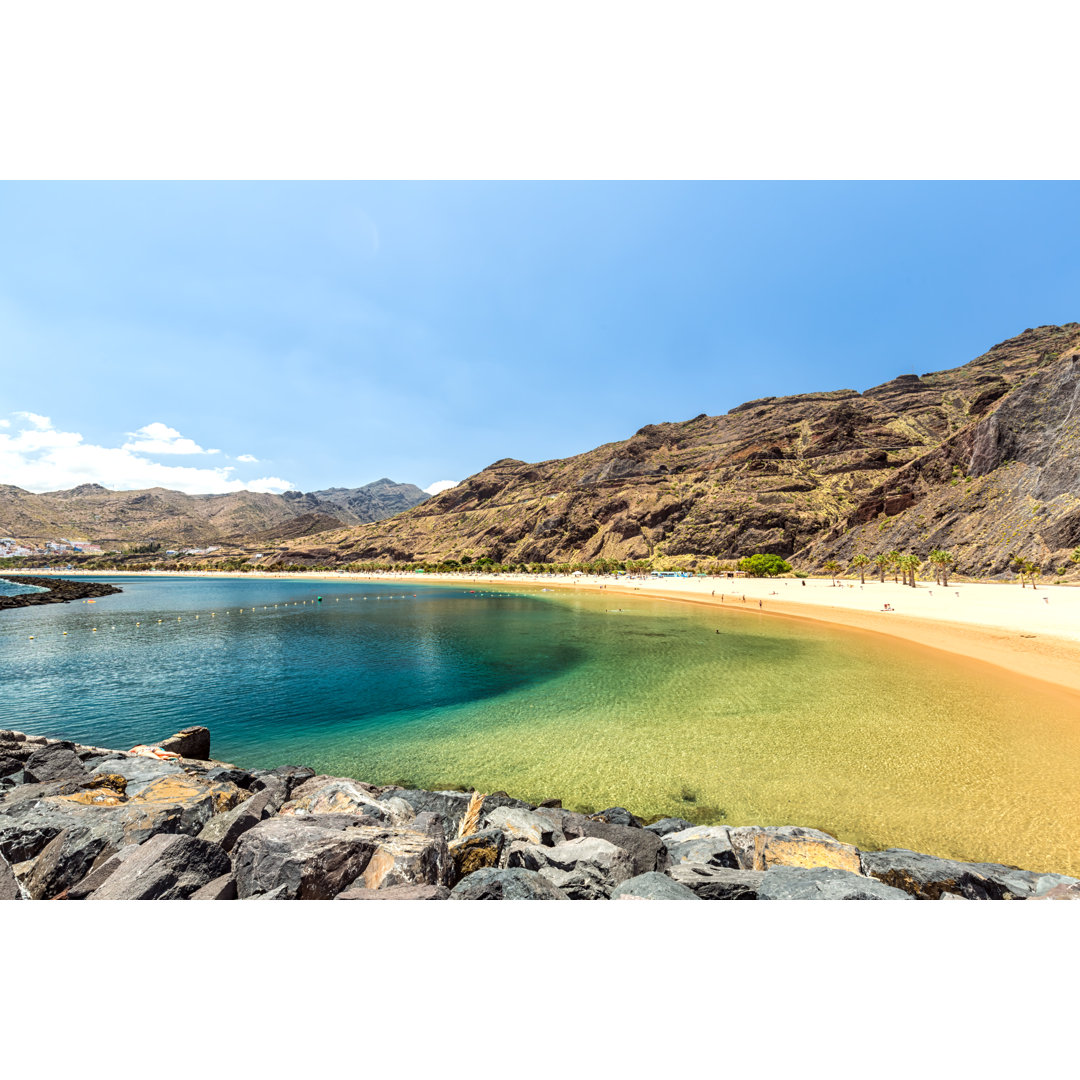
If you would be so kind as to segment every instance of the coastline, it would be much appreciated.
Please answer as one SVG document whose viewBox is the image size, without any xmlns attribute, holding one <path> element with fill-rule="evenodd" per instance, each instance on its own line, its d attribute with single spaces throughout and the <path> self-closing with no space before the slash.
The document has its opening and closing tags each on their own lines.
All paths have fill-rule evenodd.
<svg viewBox="0 0 1080 1080">
<path fill-rule="evenodd" d="M 373 581 L 407 580 L 419 584 L 465 585 L 486 584 L 502 588 L 553 589 L 574 592 L 599 592 L 740 611 L 743 615 L 797 618 L 898 638 L 929 648 L 985 663 L 1080 695 L 1080 588 L 1046 584 L 1034 590 L 1009 583 L 952 582 L 947 589 L 922 581 L 917 588 L 869 580 L 863 585 L 845 580 L 835 587 L 830 579 L 678 578 L 625 581 L 594 577 L 535 577 L 531 575 L 427 574 L 399 571 L 370 574 L 282 572 L 86 571 L 65 571 L 65 576 L 121 577 L 240 578 L 322 581 Z M 55 576 L 55 570 L 36 573 L 28 568 L 19 577 Z M 882 611 L 886 603 L 895 610 Z"/>
</svg>

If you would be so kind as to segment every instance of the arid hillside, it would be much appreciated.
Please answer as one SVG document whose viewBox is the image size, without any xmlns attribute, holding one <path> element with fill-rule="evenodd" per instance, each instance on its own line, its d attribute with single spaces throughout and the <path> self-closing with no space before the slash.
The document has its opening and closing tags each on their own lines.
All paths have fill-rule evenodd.
<svg viewBox="0 0 1080 1080">
<path fill-rule="evenodd" d="M 515 563 L 684 556 L 730 559 L 754 552 L 778 553 L 813 567 L 830 557 L 897 548 L 923 554 L 933 545 L 953 548 L 961 570 L 1002 571 L 1013 551 L 1055 566 L 1080 542 L 1080 408 L 1080 323 L 1028 329 L 961 367 L 921 375 L 906 374 L 860 393 L 850 389 L 750 401 L 723 415 L 646 426 L 629 438 L 572 457 L 531 464 L 505 458 L 407 512 L 377 523 L 332 530 L 279 546 L 276 562 L 412 561 L 484 556 Z"/>
</svg>

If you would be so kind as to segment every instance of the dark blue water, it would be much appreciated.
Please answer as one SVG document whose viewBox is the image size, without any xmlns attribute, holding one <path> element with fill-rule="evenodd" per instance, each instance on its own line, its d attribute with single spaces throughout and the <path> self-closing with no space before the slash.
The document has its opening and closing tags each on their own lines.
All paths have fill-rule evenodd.
<svg viewBox="0 0 1080 1080">
<path fill-rule="evenodd" d="M 14 610 L 0 615 L 0 726 L 109 747 L 123 747 L 164 738 L 176 729 L 198 723 L 212 728 L 215 755 L 254 765 L 277 760 L 284 745 L 299 753 L 308 742 L 323 745 L 337 733 L 354 741 L 365 732 L 392 728 L 396 717 L 419 710 L 431 712 L 505 693 L 565 672 L 579 660 L 579 649 L 561 641 L 556 626 L 566 614 L 540 598 L 461 588 L 267 580 L 101 577 L 124 591 L 95 601 Z"/>
</svg>

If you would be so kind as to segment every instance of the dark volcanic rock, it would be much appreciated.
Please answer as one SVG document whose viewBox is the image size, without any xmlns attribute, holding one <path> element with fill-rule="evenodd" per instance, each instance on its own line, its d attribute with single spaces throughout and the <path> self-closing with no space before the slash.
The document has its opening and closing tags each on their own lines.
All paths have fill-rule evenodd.
<svg viewBox="0 0 1080 1080">
<path fill-rule="evenodd" d="M 85 778 L 89 774 L 76 754 L 73 743 L 57 741 L 36 749 L 25 762 L 25 778 L 27 783 L 38 783 L 52 780 Z"/>
<path fill-rule="evenodd" d="M 98 861 L 86 876 L 63 892 L 52 898 L 58 900 L 85 900 L 111 876 L 127 858 L 131 857 L 139 849 L 135 844 L 120 849 L 110 856 Z"/>
<path fill-rule="evenodd" d="M 655 871 L 663 871 L 668 864 L 668 853 L 664 842 L 655 832 L 634 826 L 613 824 L 570 811 L 543 808 L 536 811 L 536 816 L 545 817 L 552 822 L 566 839 L 587 836 L 603 839 L 619 847 L 630 855 L 634 875 Z"/>
<path fill-rule="evenodd" d="M 186 835 L 159 835 L 150 838 L 125 860 L 88 899 L 98 900 L 187 899 L 202 886 L 230 871 L 229 857 L 219 847 Z"/>
<path fill-rule="evenodd" d="M 758 900 L 912 900 L 911 896 L 899 889 L 892 888 L 873 878 L 868 878 L 843 870 L 828 868 L 812 868 L 781 865 L 770 867 L 759 884 L 757 894 Z"/>
<path fill-rule="evenodd" d="M 127 755 L 123 757 L 109 759 L 95 765 L 91 770 L 93 775 L 120 775 L 127 781 L 126 792 L 130 797 L 138 794 L 155 781 L 167 776 L 183 776 L 184 771 L 181 765 L 174 760 L 161 760 L 149 757 Z"/>
<path fill-rule="evenodd" d="M 159 744 L 163 750 L 181 755 L 181 757 L 199 760 L 210 760 L 210 732 L 206 727 L 194 726 L 183 729 Z"/>
<path fill-rule="evenodd" d="M 738 857 L 731 843 L 730 830 L 723 826 L 700 826 L 665 835 L 663 840 L 673 865 L 688 863 L 735 869 L 741 869 Z"/>
<path fill-rule="evenodd" d="M 1074 884 L 1077 880 L 1062 875 L 1028 872 L 997 864 L 959 862 L 901 849 L 891 849 L 879 852 L 861 853 L 865 873 L 891 886 L 902 889 L 918 899 L 937 900 L 945 892 L 971 899 L 1029 899 L 1045 893 L 1057 886 Z"/>
<path fill-rule="evenodd" d="M 589 816 L 594 820 L 604 823 L 630 827 L 641 828 L 643 824 L 642 820 L 621 807 L 612 807 Z"/>
<path fill-rule="evenodd" d="M 453 889 L 450 896 L 450 900 L 567 900 L 567 896 L 538 873 L 523 869 L 484 868 L 476 871 L 465 878 Z"/>
<path fill-rule="evenodd" d="M 388 789 L 379 797 L 379 801 L 387 801 L 394 798 L 400 798 L 410 805 L 416 814 L 429 811 L 439 816 L 442 822 L 444 833 L 447 837 L 455 837 L 470 802 L 471 794 L 463 792 L 431 792 L 393 787 Z"/>
<path fill-rule="evenodd" d="M 676 818 L 665 818 L 643 827 L 648 830 L 655 833 L 659 836 L 664 837 L 671 833 L 682 831 L 694 827 L 692 823 L 684 819 Z"/>
<path fill-rule="evenodd" d="M 648 872 L 621 883 L 611 893 L 611 900 L 697 900 L 701 898 L 688 888 L 664 874 L 656 872 Z"/>
<path fill-rule="evenodd" d="M 291 798 L 292 792 L 302 784 L 316 775 L 314 770 L 306 767 L 296 766 L 281 766 L 271 770 L 255 770 L 251 773 L 252 779 L 248 788 L 253 792 L 257 792 L 267 785 L 269 778 L 273 778 L 284 782 Z"/>
<path fill-rule="evenodd" d="M 75 581 L 64 579 L 40 576 L 15 576 L 4 573 L 4 579 L 15 584 L 44 588 L 49 591 L 19 594 L 12 596 L 0 596 L 0 610 L 57 603 L 66 603 L 74 600 L 92 597 L 100 597 L 123 592 L 120 588 L 105 584 L 86 581 Z"/>
<path fill-rule="evenodd" d="M 311 818 L 268 818 L 241 835 L 233 852 L 233 860 L 239 898 L 244 899 L 282 889 L 284 899 L 331 899 L 355 881 L 368 864 L 376 849 L 374 842 L 355 839 L 356 818 L 346 819 L 345 815 L 321 815 Z"/>
<path fill-rule="evenodd" d="M 230 852 L 242 834 L 263 820 L 274 815 L 284 803 L 287 792 L 283 780 L 267 786 L 231 810 L 211 818 L 198 834 L 199 839 L 219 844 L 225 852 Z"/>
<path fill-rule="evenodd" d="M 765 872 L 740 870 L 696 862 L 682 862 L 668 868 L 666 872 L 673 880 L 692 890 L 702 900 L 754 900 L 758 898 L 758 889 L 765 876 Z"/>
<path fill-rule="evenodd" d="M 110 854 L 115 850 L 112 829 L 95 829 L 92 824 L 66 828 L 51 840 L 36 859 L 26 884 L 32 899 L 50 899 L 83 879 L 106 848 Z"/>
<path fill-rule="evenodd" d="M 511 844 L 508 859 L 508 868 L 518 867 L 538 872 L 572 899 L 584 900 L 609 898 L 614 887 L 633 876 L 633 862 L 628 852 L 599 837 L 583 836 L 548 847 L 518 841 Z"/>
</svg>

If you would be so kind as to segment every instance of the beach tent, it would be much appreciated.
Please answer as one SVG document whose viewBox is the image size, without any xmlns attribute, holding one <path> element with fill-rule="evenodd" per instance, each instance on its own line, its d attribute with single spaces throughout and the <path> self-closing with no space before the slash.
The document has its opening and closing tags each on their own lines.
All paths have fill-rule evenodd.
<svg viewBox="0 0 1080 1080">
<path fill-rule="evenodd" d="M 578 571 L 574 571 L 572 576 L 582 576 L 583 572 L 579 570 Z"/>
</svg>

